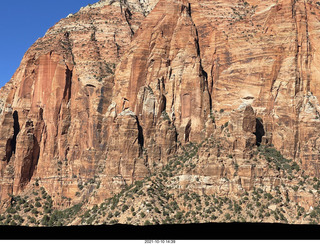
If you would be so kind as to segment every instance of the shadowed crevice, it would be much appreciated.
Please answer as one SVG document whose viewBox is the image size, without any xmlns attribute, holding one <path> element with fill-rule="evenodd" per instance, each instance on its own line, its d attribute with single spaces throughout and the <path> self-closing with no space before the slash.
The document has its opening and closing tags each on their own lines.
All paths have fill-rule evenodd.
<svg viewBox="0 0 320 244">
<path fill-rule="evenodd" d="M 7 141 L 6 150 L 6 161 L 9 162 L 13 154 L 15 154 L 16 150 L 17 136 L 19 134 L 20 130 L 19 120 L 18 113 L 17 111 L 14 111 L 13 116 L 13 120 L 14 120 L 13 124 L 14 132 L 13 136 Z"/>
<path fill-rule="evenodd" d="M 144 140 L 143 129 L 140 124 L 138 118 L 135 120 L 137 121 L 138 133 L 138 145 L 139 143 L 141 150 L 144 146 Z"/>
<path fill-rule="evenodd" d="M 13 128 L 14 126 L 14 135 L 12 141 L 12 152 L 15 153 L 16 151 L 16 143 L 17 135 L 19 134 L 20 130 L 19 120 L 18 113 L 16 110 L 13 114 L 14 123 Z"/>
<path fill-rule="evenodd" d="M 189 142 L 191 129 L 191 121 L 190 119 L 187 125 L 186 124 L 185 133 L 185 141 L 186 143 Z"/>
<path fill-rule="evenodd" d="M 66 70 L 66 80 L 64 92 L 63 97 L 68 103 L 71 98 L 71 93 L 72 81 L 73 71 L 68 68 Z"/>
<path fill-rule="evenodd" d="M 256 119 L 256 132 L 254 133 L 256 137 L 256 145 L 259 146 L 260 146 L 261 142 L 262 142 L 262 138 L 265 134 L 265 132 L 262 119 Z"/>
</svg>

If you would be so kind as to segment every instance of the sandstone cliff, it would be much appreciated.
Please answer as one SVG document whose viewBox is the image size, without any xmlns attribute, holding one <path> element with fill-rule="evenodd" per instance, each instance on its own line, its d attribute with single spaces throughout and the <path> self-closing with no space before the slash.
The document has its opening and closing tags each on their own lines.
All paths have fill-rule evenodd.
<svg viewBox="0 0 320 244">
<path fill-rule="evenodd" d="M 259 187 L 266 193 L 272 193 L 282 186 L 281 192 L 299 206 L 308 209 L 317 205 L 318 194 L 309 181 L 307 190 L 295 191 L 291 188 L 305 177 L 319 177 L 320 121 L 318 58 L 320 4 L 314 1 L 296 0 L 279 0 L 217 1 L 201 0 L 118 1 L 106 0 L 83 8 L 77 13 L 61 20 L 28 50 L 14 76 L 0 91 L 0 198 L 4 211 L 13 195 L 29 194 L 35 185 L 42 187 L 52 198 L 53 207 L 60 208 L 85 202 L 89 205 L 98 204 L 136 182 L 157 174 L 186 146 L 196 144 L 201 146 L 192 159 L 192 169 L 176 172 L 178 178 L 172 194 L 180 195 L 181 191 L 207 195 L 215 194 L 238 197 Z"/>
</svg>

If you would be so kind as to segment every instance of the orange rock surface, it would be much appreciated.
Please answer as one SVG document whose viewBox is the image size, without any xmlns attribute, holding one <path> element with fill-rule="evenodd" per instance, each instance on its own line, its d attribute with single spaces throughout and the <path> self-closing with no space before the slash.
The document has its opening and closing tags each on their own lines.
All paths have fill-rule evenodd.
<svg viewBox="0 0 320 244">
<path fill-rule="evenodd" d="M 189 142 L 200 143 L 213 134 L 224 138 L 224 152 L 232 154 L 240 162 L 251 159 L 252 149 L 261 144 L 272 144 L 285 156 L 302 163 L 302 167 L 309 175 L 319 176 L 320 125 L 319 54 L 320 6 L 315 1 L 297 0 L 217 0 L 174 0 L 144 1 L 130 0 L 125 3 L 114 1 L 101 1 L 63 19 L 53 27 L 28 50 L 14 76 L 0 91 L 0 200 L 8 199 L 8 194 L 19 194 L 36 182 L 53 195 L 56 205 L 70 198 L 73 203 L 84 201 L 92 190 L 77 195 L 79 184 L 98 179 L 101 184 L 96 196 L 88 201 L 98 202 L 119 191 L 125 186 L 145 177 L 167 163 L 168 159 L 183 145 Z M 232 185 L 218 191 L 237 192 L 238 184 L 249 191 L 262 176 L 270 189 L 279 183 L 273 177 L 281 177 L 276 173 L 262 167 L 255 168 L 246 163 L 240 165 L 238 178 L 234 178 L 228 160 L 221 162 L 213 154 L 203 153 L 198 160 L 206 163 L 199 172 L 186 173 L 181 184 L 186 187 L 192 174 L 210 177 L 203 180 L 217 181 L 226 176 L 233 179 Z M 211 193 L 219 190 L 209 186 Z"/>
</svg>

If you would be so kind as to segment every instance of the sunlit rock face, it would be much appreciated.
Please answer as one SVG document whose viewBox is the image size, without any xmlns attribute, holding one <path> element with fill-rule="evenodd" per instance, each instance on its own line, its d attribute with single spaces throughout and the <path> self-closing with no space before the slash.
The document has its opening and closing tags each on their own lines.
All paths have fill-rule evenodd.
<svg viewBox="0 0 320 244">
<path fill-rule="evenodd" d="M 145 1 L 132 0 L 128 1 L 101 1 L 63 19 L 54 26 L 28 50 L 14 76 L 0 91 L 0 200 L 7 200 L 10 194 L 19 194 L 31 188 L 35 182 L 43 187 L 53 196 L 55 204 L 71 204 L 86 201 L 97 203 L 119 191 L 125 186 L 142 179 L 167 164 L 168 160 L 187 143 L 201 143 L 213 135 L 223 138 L 223 153 L 230 154 L 241 162 L 238 175 L 234 179 L 232 159 L 218 159 L 216 149 L 208 149 L 210 153 L 203 152 L 198 158 L 202 169 L 196 172 L 185 172 L 181 185 L 187 189 L 193 174 L 207 177 L 203 184 L 197 187 L 199 191 L 209 184 L 208 192 L 239 192 L 243 189 L 250 190 L 262 177 L 270 189 L 279 184 L 280 175 L 264 166 L 254 168 L 247 161 L 252 159 L 252 150 L 260 145 L 273 145 L 285 156 L 299 162 L 306 173 L 313 176 L 319 176 L 320 125 L 319 82 L 319 25 L 320 7 L 315 1 L 267 0 L 230 1 L 226 0 L 173 0 Z M 79 186 L 91 181 L 100 183 L 93 197 L 89 197 L 94 190 L 91 186 L 80 191 Z M 227 186 L 219 181 L 224 177 L 232 178 L 232 184 Z M 219 179 L 218 189 L 214 186 Z"/>
</svg>

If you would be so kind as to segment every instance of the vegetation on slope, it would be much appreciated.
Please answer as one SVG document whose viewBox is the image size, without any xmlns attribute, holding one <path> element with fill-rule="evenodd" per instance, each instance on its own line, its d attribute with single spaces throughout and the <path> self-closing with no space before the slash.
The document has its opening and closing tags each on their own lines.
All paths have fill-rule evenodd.
<svg viewBox="0 0 320 244">
<path fill-rule="evenodd" d="M 220 222 L 270 222 L 293 223 L 303 223 L 318 224 L 320 219 L 320 207 L 316 206 L 311 209 L 305 209 L 289 199 L 288 188 L 292 192 L 307 192 L 317 198 L 320 192 L 320 181 L 316 178 L 311 179 L 303 175 L 297 163 L 283 157 L 278 151 L 271 147 L 261 146 L 253 153 L 252 163 L 265 160 L 270 168 L 283 172 L 282 182 L 289 182 L 295 179 L 300 178 L 299 184 L 286 185 L 282 184 L 275 186 L 273 190 L 261 187 L 255 187 L 250 191 L 244 191 L 239 195 L 232 195 L 217 193 L 208 195 L 198 191 L 188 190 L 182 190 L 179 183 L 181 177 L 186 173 L 192 174 L 192 170 L 197 167 L 199 149 L 206 146 L 215 147 L 221 147 L 218 142 L 209 139 L 200 144 L 190 143 L 183 147 L 182 152 L 171 159 L 168 164 L 142 181 L 137 181 L 132 185 L 128 186 L 119 193 L 88 210 L 86 205 L 81 204 L 62 210 L 54 209 L 52 200 L 43 187 L 36 188 L 30 196 L 13 196 L 9 207 L 0 217 L 0 225 L 9 225 L 50 226 L 63 226 L 72 224 L 91 225 L 107 225 L 120 223 L 140 225 L 174 224 Z M 201 178 L 196 178 L 195 183 L 201 184 Z M 234 165 L 236 169 L 240 166 Z"/>
</svg>

